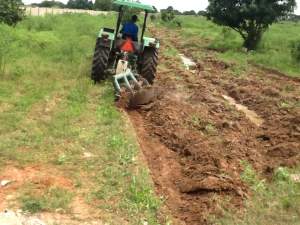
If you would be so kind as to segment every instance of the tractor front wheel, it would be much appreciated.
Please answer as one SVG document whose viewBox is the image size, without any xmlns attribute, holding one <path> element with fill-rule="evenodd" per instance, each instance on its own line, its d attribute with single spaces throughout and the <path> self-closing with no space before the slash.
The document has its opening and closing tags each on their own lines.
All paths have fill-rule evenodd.
<svg viewBox="0 0 300 225">
<path fill-rule="evenodd" d="M 98 38 L 96 44 L 93 60 L 92 70 L 91 75 L 91 79 L 95 81 L 95 83 L 100 82 L 100 81 L 105 79 L 105 70 L 107 69 L 109 58 L 110 52 L 110 48 L 108 47 L 102 46 L 101 43 L 102 39 L 100 38 Z"/>
<path fill-rule="evenodd" d="M 141 76 L 145 78 L 150 84 L 153 84 L 156 74 L 158 62 L 158 51 L 156 48 L 152 48 L 146 47 L 144 50 L 141 62 L 141 67 L 140 72 Z"/>
</svg>

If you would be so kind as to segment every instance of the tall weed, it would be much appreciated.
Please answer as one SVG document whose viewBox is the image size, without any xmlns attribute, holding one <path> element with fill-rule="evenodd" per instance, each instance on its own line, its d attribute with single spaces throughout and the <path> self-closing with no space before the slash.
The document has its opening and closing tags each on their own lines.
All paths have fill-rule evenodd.
<svg viewBox="0 0 300 225">
<path fill-rule="evenodd" d="M 291 53 L 294 60 L 298 63 L 300 63 L 300 40 L 292 42 L 291 47 Z"/>
</svg>

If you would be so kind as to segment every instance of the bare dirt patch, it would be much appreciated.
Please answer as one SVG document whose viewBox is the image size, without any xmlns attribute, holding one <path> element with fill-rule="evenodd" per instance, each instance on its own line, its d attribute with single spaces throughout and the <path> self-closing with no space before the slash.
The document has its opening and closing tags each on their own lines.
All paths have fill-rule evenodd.
<svg viewBox="0 0 300 225">
<path fill-rule="evenodd" d="M 27 166 L 23 168 L 12 166 L 6 166 L 0 174 L 0 180 L 7 180 L 12 182 L 7 185 L 0 188 L 0 212 L 10 206 L 10 203 L 15 201 L 18 196 L 16 196 L 17 192 L 24 187 L 25 184 L 32 184 L 36 185 L 37 189 L 43 189 L 54 186 L 56 187 L 60 187 L 68 189 L 72 189 L 73 185 L 72 181 L 62 176 L 59 172 L 52 168 L 47 168 L 40 166 Z"/>
<path fill-rule="evenodd" d="M 92 224 L 99 225 L 106 224 L 99 218 L 103 215 L 100 210 L 86 203 L 85 196 L 82 194 L 76 192 L 73 182 L 69 179 L 63 176 L 63 174 L 54 168 L 50 168 L 41 166 L 36 166 L 16 167 L 12 165 L 4 168 L 0 174 L 0 180 L 7 180 L 11 182 L 0 188 L 0 212 L 4 212 L 8 209 L 12 209 L 17 212 L 19 207 L 20 207 L 17 202 L 18 194 L 29 184 L 34 185 L 34 189 L 31 189 L 32 193 L 38 193 L 52 187 L 57 187 L 65 189 L 76 194 L 70 206 L 70 213 L 63 213 L 59 210 L 56 212 L 41 212 L 31 216 L 21 213 L 16 213 L 12 211 L 8 212 L 12 215 L 7 217 L 10 221 L 23 221 L 28 222 L 38 220 L 50 225 L 52 224 L 71 225 L 77 225 L 81 224 L 92 225 Z"/>
</svg>

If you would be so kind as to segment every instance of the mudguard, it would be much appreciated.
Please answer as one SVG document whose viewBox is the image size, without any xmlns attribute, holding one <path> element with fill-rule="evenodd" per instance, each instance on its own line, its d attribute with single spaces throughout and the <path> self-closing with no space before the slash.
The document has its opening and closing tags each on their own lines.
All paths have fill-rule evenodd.
<svg viewBox="0 0 300 225">
<path fill-rule="evenodd" d="M 109 28 L 102 28 L 100 31 L 98 36 L 101 40 L 100 45 L 104 47 L 107 47 L 112 48 L 113 43 L 115 35 L 114 32 L 114 30 Z"/>
</svg>

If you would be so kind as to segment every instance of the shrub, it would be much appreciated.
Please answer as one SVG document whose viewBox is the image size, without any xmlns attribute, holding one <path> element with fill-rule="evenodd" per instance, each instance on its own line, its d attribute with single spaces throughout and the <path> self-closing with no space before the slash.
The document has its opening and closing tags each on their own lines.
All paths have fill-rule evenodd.
<svg viewBox="0 0 300 225">
<path fill-rule="evenodd" d="M 8 59 L 10 52 L 11 46 L 14 40 L 14 33 L 12 28 L 7 25 L 3 24 L 0 24 L 0 64 L 0 75 L 2 75 L 5 73 L 5 69 Z"/>
<path fill-rule="evenodd" d="M 25 192 L 20 198 L 22 205 L 22 209 L 27 212 L 34 213 L 36 213 L 42 211 L 54 211 L 57 209 L 68 209 L 70 203 L 71 203 L 73 196 L 74 195 L 67 190 L 59 187 L 50 187 L 49 189 L 45 190 L 44 189 L 41 193 L 37 193 Z"/>
<path fill-rule="evenodd" d="M 150 21 L 155 21 L 157 19 L 155 14 L 151 14 L 150 19 L 152 20 Z"/>
<path fill-rule="evenodd" d="M 237 38 L 238 38 L 236 34 L 230 28 L 224 27 L 223 26 L 221 33 L 218 35 L 216 37 L 211 43 L 208 47 L 208 49 L 209 49 L 221 52 L 225 52 L 229 50 L 232 50 L 240 48 L 240 43 Z"/>
<path fill-rule="evenodd" d="M 22 4 L 22 1 L 20 0 L 0 0 L 0 22 L 3 22 L 9 25 L 15 25 L 24 18 L 24 9 L 21 8 Z"/>
<path fill-rule="evenodd" d="M 300 63 L 300 40 L 292 42 L 291 47 L 292 58 L 297 62 Z"/>
<path fill-rule="evenodd" d="M 163 10 L 161 10 L 161 19 L 165 22 L 170 22 L 174 20 L 175 18 L 175 13 L 173 7 L 168 7 L 167 9 Z"/>
</svg>

